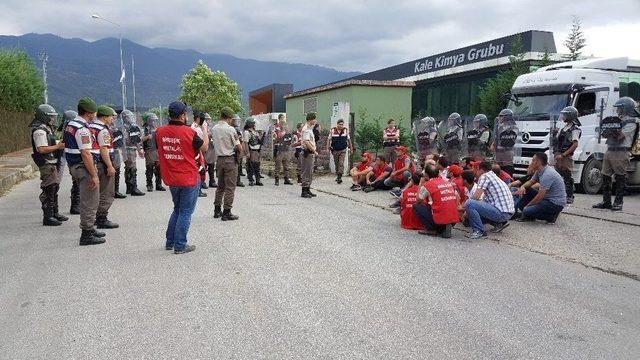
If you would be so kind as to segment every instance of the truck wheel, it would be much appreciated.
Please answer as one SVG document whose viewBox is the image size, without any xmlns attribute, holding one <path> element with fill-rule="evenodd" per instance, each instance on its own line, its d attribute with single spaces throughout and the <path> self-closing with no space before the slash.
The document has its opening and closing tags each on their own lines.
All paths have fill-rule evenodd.
<svg viewBox="0 0 640 360">
<path fill-rule="evenodd" d="M 602 178 L 601 174 L 602 162 L 597 160 L 593 157 L 588 160 L 583 169 L 580 184 L 578 184 L 578 191 L 593 195 L 598 193 L 601 189 L 602 185 Z"/>
</svg>

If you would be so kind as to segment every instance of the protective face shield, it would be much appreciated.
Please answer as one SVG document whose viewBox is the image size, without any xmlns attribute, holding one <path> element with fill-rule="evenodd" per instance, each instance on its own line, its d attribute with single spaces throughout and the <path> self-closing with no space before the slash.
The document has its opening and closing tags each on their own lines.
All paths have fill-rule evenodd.
<svg viewBox="0 0 640 360">
<path fill-rule="evenodd" d="M 618 116 L 622 117 L 623 116 L 636 117 L 640 116 L 640 115 L 636 109 L 636 104 L 634 100 L 630 97 L 622 97 L 612 106 L 616 108 Z"/>
<path fill-rule="evenodd" d="M 256 124 L 255 120 L 252 118 L 250 117 L 245 120 L 245 127 L 248 128 L 255 128 L 255 124 Z"/>
<path fill-rule="evenodd" d="M 124 124 L 128 126 L 131 125 L 136 124 L 136 122 L 135 115 L 130 110 L 126 110 L 126 109 L 120 113 L 121 117 Z"/>
<path fill-rule="evenodd" d="M 42 124 L 51 125 L 54 123 L 58 114 L 54 108 L 50 105 L 46 104 L 42 104 L 37 107 L 34 119 L 29 126 L 38 126 Z"/>
<path fill-rule="evenodd" d="M 578 119 L 578 111 L 575 107 L 571 106 L 566 106 L 560 113 L 560 120 L 566 123 L 572 123 L 576 124 L 580 126 L 581 125 Z"/>
<path fill-rule="evenodd" d="M 513 111 L 509 109 L 504 109 L 499 113 L 498 118 L 499 122 L 504 124 L 511 123 L 515 124 L 514 115 Z"/>
<path fill-rule="evenodd" d="M 474 117 L 473 121 L 474 129 L 479 130 L 485 128 L 487 124 L 488 120 L 485 114 L 478 114 Z"/>
<path fill-rule="evenodd" d="M 461 122 L 462 120 L 460 114 L 453 112 L 455 113 L 450 114 L 448 118 L 448 127 L 451 128 L 455 126 L 461 126 Z"/>
<path fill-rule="evenodd" d="M 520 136 L 518 128 L 512 116 L 507 115 L 499 116 L 495 126 L 494 135 L 495 133 L 496 148 L 498 151 L 503 150 L 509 150 L 513 149 Z"/>
<path fill-rule="evenodd" d="M 241 119 L 238 115 L 235 115 L 232 119 L 232 126 L 235 127 L 239 127 L 242 120 Z"/>
<path fill-rule="evenodd" d="M 154 113 L 148 112 L 150 113 L 145 114 L 145 124 L 146 124 L 148 128 L 153 129 L 157 128 L 158 122 L 158 116 Z"/>
</svg>

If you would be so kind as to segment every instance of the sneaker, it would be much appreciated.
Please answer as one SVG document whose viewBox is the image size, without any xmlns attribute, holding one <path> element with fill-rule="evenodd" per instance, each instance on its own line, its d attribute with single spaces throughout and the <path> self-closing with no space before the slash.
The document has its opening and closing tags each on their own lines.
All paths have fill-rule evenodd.
<svg viewBox="0 0 640 360">
<path fill-rule="evenodd" d="M 183 254 L 188 253 L 194 251 L 195 251 L 196 247 L 195 245 L 188 245 L 183 249 L 177 250 L 179 249 L 174 250 L 174 254 Z"/>
<path fill-rule="evenodd" d="M 397 198 L 400 198 L 402 194 L 401 190 L 400 188 L 396 188 L 392 190 L 389 193 L 393 196 Z"/>
<path fill-rule="evenodd" d="M 573 204 L 574 202 L 574 198 L 568 197 L 567 196 L 566 203 L 567 204 Z"/>
<path fill-rule="evenodd" d="M 249 186 L 251 187 L 255 185 L 254 181 L 252 180 L 251 179 L 248 183 Z"/>
<path fill-rule="evenodd" d="M 351 191 L 359 191 L 363 188 L 359 185 L 354 185 L 351 189 Z"/>
<path fill-rule="evenodd" d="M 352 184 L 350 188 L 350 190 L 352 190 L 358 185 Z"/>
<path fill-rule="evenodd" d="M 165 246 L 165 250 L 169 251 L 174 249 L 173 246 Z"/>
<path fill-rule="evenodd" d="M 465 235 L 466 238 L 473 239 L 479 239 L 487 236 L 486 232 L 483 232 L 474 230 L 470 233 Z"/>
<path fill-rule="evenodd" d="M 363 190 L 363 192 L 368 193 L 375 191 L 375 188 L 371 186 L 366 186 Z"/>
<path fill-rule="evenodd" d="M 207 197 L 208 195 L 200 190 L 198 196 L 199 197 Z"/>
<path fill-rule="evenodd" d="M 502 223 L 497 223 L 493 228 L 491 231 L 493 233 L 499 233 L 509 226 L 509 222 L 506 222 Z"/>
</svg>

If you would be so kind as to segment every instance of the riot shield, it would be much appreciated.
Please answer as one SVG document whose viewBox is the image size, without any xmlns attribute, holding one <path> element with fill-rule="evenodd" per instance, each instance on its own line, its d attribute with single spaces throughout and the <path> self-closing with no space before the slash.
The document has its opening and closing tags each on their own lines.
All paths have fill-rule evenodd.
<svg viewBox="0 0 640 360">
<path fill-rule="evenodd" d="M 414 135 L 416 143 L 416 147 L 418 154 L 418 158 L 422 164 L 427 156 L 435 152 L 437 132 L 435 119 L 431 117 L 425 117 L 414 122 L 412 131 Z"/>
<path fill-rule="evenodd" d="M 558 151 L 559 139 L 560 132 L 563 125 L 563 121 L 556 115 L 552 115 L 549 121 L 549 142 L 548 161 L 549 165 L 553 166 L 556 164 L 555 155 Z"/>
<path fill-rule="evenodd" d="M 518 127 L 514 121 L 499 121 L 496 122 L 494 133 L 495 135 L 495 161 L 502 166 L 505 165 L 513 165 L 516 149 L 516 144 L 521 141 Z M 517 147 L 520 149 L 522 144 Z"/>
<path fill-rule="evenodd" d="M 467 156 L 472 158 L 476 161 L 482 161 L 486 158 L 489 147 L 491 143 L 491 132 L 487 125 L 487 120 L 485 115 L 478 115 L 472 120 L 465 122 L 465 133 Z"/>
<path fill-rule="evenodd" d="M 442 131 L 441 129 L 441 134 L 443 134 L 442 143 L 445 157 L 450 164 L 458 163 L 463 155 L 464 133 L 464 129 L 460 119 L 453 119 L 449 118 L 441 123 Z"/>
</svg>

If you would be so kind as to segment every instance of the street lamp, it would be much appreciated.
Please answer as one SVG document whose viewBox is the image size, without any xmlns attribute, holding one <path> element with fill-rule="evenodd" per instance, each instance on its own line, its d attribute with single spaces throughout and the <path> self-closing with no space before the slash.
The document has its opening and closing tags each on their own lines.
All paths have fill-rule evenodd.
<svg viewBox="0 0 640 360">
<path fill-rule="evenodd" d="M 120 25 L 112 21 L 102 17 L 96 14 L 90 15 L 94 19 L 102 20 L 111 24 L 119 28 L 119 35 L 120 57 L 120 72 L 121 76 L 120 78 L 122 98 L 122 110 L 124 111 L 126 108 L 125 82 L 124 60 L 123 59 L 122 36 L 122 30 Z"/>
</svg>

